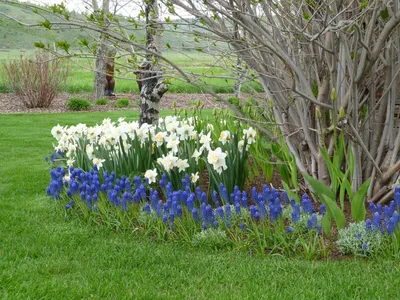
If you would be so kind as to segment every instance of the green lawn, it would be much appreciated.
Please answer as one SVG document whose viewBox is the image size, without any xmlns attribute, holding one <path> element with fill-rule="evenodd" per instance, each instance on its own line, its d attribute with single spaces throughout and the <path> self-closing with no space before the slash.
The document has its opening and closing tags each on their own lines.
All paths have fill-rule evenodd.
<svg viewBox="0 0 400 300">
<path fill-rule="evenodd" d="M 66 220 L 56 212 L 54 201 L 45 196 L 45 188 L 49 182 L 48 167 L 43 158 L 50 153 L 53 140 L 49 131 L 57 122 L 63 125 L 83 122 L 93 124 L 108 116 L 115 120 L 122 115 L 130 119 L 139 117 L 137 112 L 122 111 L 109 113 L 27 114 L 11 115 L 0 115 L 0 254 L 0 299 L 81 299 L 85 298 L 104 299 L 187 299 L 347 299 L 394 299 L 398 297 L 400 282 L 399 261 L 367 261 L 359 260 L 337 261 L 310 261 L 273 256 L 253 257 L 248 254 L 235 252 L 205 252 L 176 244 L 151 242 L 131 232 L 116 233 L 106 228 L 85 224 L 78 220 Z"/>
</svg>

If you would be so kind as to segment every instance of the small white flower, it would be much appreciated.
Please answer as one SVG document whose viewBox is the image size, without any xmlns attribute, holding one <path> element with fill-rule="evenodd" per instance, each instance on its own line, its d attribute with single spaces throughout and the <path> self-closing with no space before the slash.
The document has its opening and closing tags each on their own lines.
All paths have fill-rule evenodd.
<svg viewBox="0 0 400 300">
<path fill-rule="evenodd" d="M 189 166 L 188 161 L 187 159 L 181 160 L 183 159 L 178 159 L 176 162 L 176 167 L 178 168 L 179 172 L 185 171 Z"/>
<path fill-rule="evenodd" d="M 102 163 L 106 160 L 104 159 L 96 158 L 94 157 L 92 161 L 93 165 L 95 165 L 99 168 L 100 168 L 104 165 Z"/>
<path fill-rule="evenodd" d="M 205 136 L 202 132 L 200 138 L 200 143 L 203 144 L 203 147 L 208 150 L 210 149 L 210 144 L 212 140 L 211 139 L 211 132 L 210 132 L 206 135 Z"/>
<path fill-rule="evenodd" d="M 162 157 L 157 159 L 157 162 L 162 165 L 166 172 L 169 172 L 172 168 L 176 166 L 176 163 L 178 159 L 178 157 L 172 155 L 174 154 L 170 152 L 166 157 L 165 155 Z"/>
<path fill-rule="evenodd" d="M 64 183 L 65 182 L 68 182 L 69 184 L 70 180 L 70 176 L 69 175 L 65 175 L 63 178 Z"/>
<path fill-rule="evenodd" d="M 202 153 L 202 150 L 198 151 L 196 148 L 192 156 L 193 159 L 194 157 L 197 163 L 198 161 L 198 160 Z"/>
<path fill-rule="evenodd" d="M 94 149 L 92 144 L 87 144 L 86 147 L 86 149 L 85 149 L 89 159 L 92 159 L 93 157 Z"/>
<path fill-rule="evenodd" d="M 64 128 L 58 124 L 58 125 L 53 127 L 51 131 L 51 133 L 53 136 L 57 141 L 60 140 L 64 133 Z"/>
<path fill-rule="evenodd" d="M 146 171 L 144 175 L 145 178 L 148 179 L 149 183 L 150 184 L 154 182 L 156 182 L 157 172 L 157 170 L 155 169 L 152 170 L 150 169 Z"/>
<path fill-rule="evenodd" d="M 249 129 L 244 129 L 243 131 L 244 135 L 247 139 L 247 141 L 249 145 L 255 142 L 255 138 L 257 133 L 256 132 L 254 129 L 255 128 L 249 127 Z"/>
<path fill-rule="evenodd" d="M 229 141 L 230 141 L 231 137 L 231 135 L 229 131 L 222 131 L 220 135 L 219 140 L 222 144 L 224 144 Z"/>
<path fill-rule="evenodd" d="M 67 166 L 73 166 L 73 165 L 75 161 L 76 160 L 70 159 L 68 159 L 67 162 Z"/>
<path fill-rule="evenodd" d="M 214 130 L 214 126 L 212 124 L 208 123 L 207 125 L 207 129 L 210 131 L 213 131 Z"/>
<path fill-rule="evenodd" d="M 199 177 L 199 172 L 195 172 L 197 173 L 192 173 L 191 176 L 191 181 L 192 183 L 196 183 L 198 181 Z"/>
</svg>

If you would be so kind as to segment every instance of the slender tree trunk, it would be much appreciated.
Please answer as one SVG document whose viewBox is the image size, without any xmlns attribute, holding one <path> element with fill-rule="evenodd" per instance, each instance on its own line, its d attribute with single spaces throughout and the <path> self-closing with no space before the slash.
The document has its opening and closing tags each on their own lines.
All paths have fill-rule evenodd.
<svg viewBox="0 0 400 300">
<path fill-rule="evenodd" d="M 142 87 L 140 93 L 140 122 L 141 124 L 145 123 L 152 124 L 158 120 L 160 107 L 160 101 L 165 92 L 168 90 L 168 85 L 163 83 L 162 70 L 160 64 L 158 63 L 159 57 L 154 54 L 161 54 L 161 32 L 162 30 L 161 25 L 158 20 L 159 14 L 157 0 L 150 0 L 145 2 L 146 4 L 145 14 L 146 12 L 146 41 L 148 53 L 141 67 L 142 77 Z"/>
<path fill-rule="evenodd" d="M 94 84 L 94 95 L 95 99 L 99 99 L 104 98 L 105 93 L 106 77 L 105 72 L 106 74 L 107 58 L 107 46 L 106 42 L 103 37 L 100 37 L 100 42 L 97 48 L 96 55 L 95 65 Z"/>
</svg>

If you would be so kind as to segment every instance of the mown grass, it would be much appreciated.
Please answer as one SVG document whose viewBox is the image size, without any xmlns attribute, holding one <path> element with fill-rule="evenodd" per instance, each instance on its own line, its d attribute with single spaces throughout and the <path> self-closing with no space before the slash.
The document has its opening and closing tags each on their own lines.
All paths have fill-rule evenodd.
<svg viewBox="0 0 400 300">
<path fill-rule="evenodd" d="M 73 219 L 64 220 L 55 208 L 56 203 L 45 196 L 45 188 L 49 180 L 49 167 L 44 161 L 44 156 L 50 153 L 53 140 L 49 131 L 54 124 L 70 125 L 83 122 L 93 125 L 108 116 L 115 120 L 122 115 L 130 119 L 138 119 L 138 112 L 122 111 L 109 113 L 32 114 L 0 115 L 0 163 L 1 167 L 0 184 L 0 299 L 80 299 L 84 298 L 103 299 L 216 299 L 379 299 L 395 299 L 398 295 L 400 281 L 399 272 L 400 262 L 387 260 L 373 261 L 354 260 L 342 261 L 312 261 L 276 256 L 253 257 L 249 254 L 233 252 L 206 252 L 176 244 L 153 242 L 133 232 L 114 232 L 107 228 L 88 225 L 79 220 Z M 164 110 L 163 115 L 172 113 Z"/>
</svg>

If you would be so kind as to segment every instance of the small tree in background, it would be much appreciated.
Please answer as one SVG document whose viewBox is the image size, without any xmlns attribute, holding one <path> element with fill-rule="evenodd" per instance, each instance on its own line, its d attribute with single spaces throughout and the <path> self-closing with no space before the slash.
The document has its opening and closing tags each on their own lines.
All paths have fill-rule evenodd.
<svg viewBox="0 0 400 300">
<path fill-rule="evenodd" d="M 54 99 L 61 85 L 65 83 L 68 73 L 68 67 L 63 64 L 63 60 L 55 57 L 46 52 L 40 51 L 32 58 L 21 56 L 18 60 L 14 60 L 8 63 L 3 62 L 3 74 L 4 80 L 12 89 L 27 108 L 36 108 L 49 107 Z"/>
</svg>

